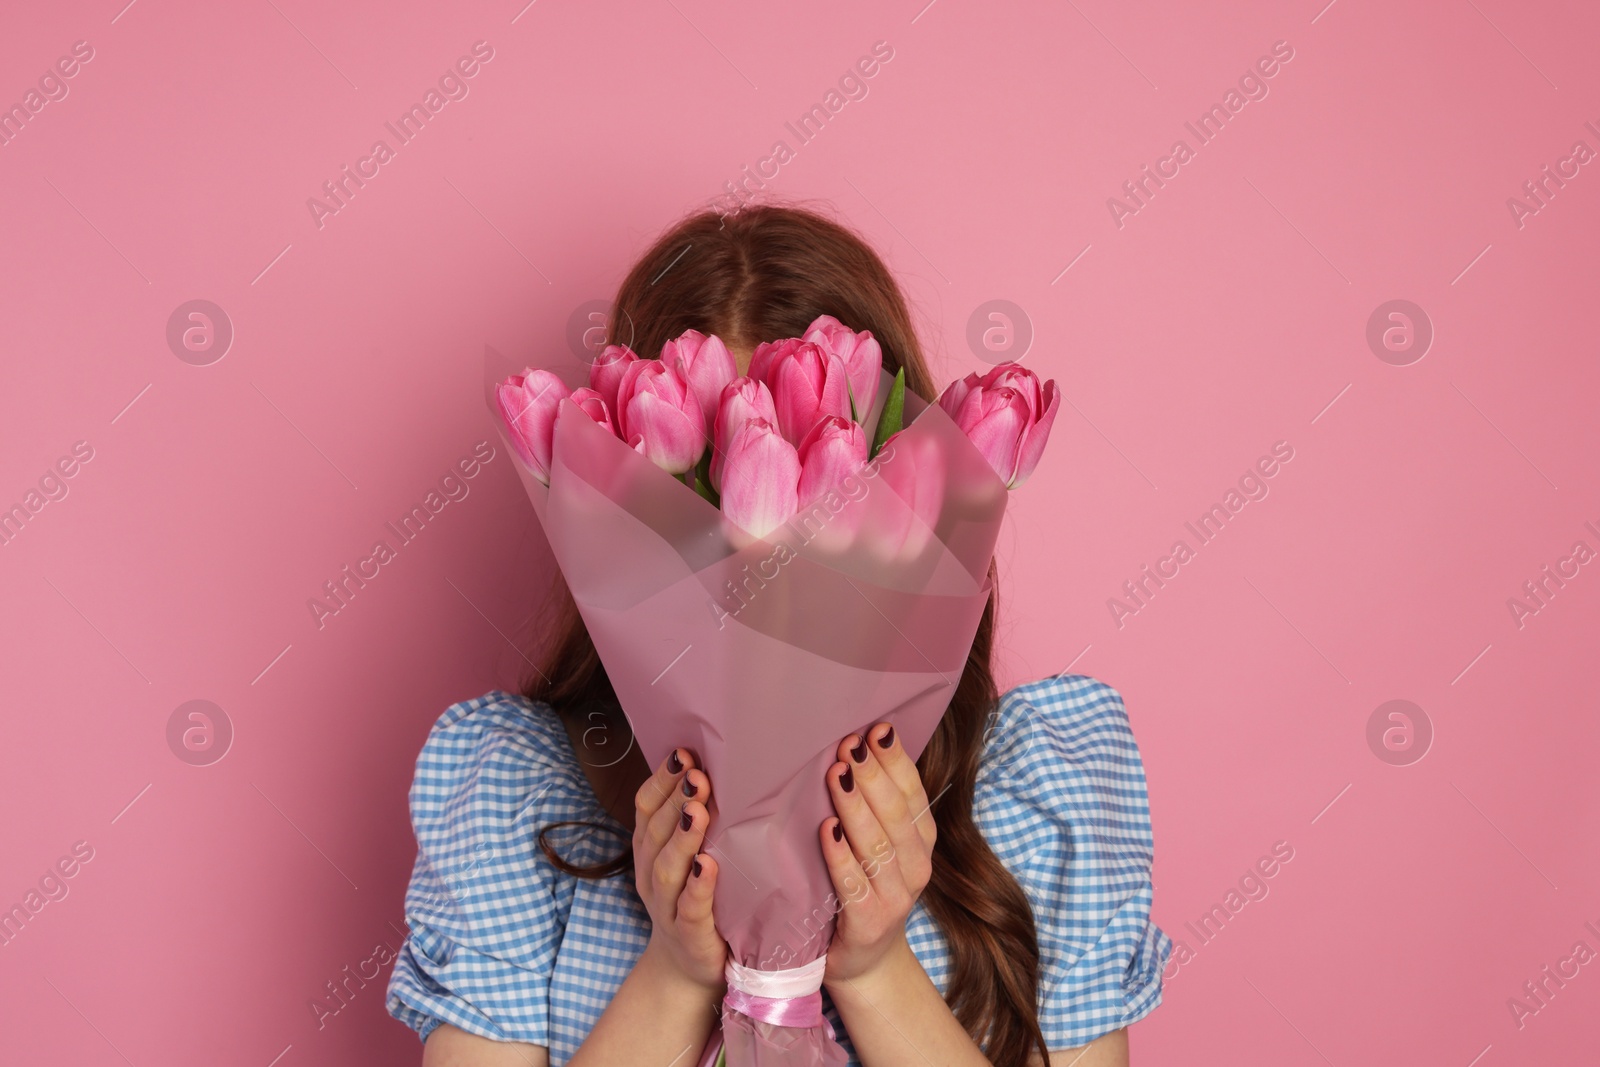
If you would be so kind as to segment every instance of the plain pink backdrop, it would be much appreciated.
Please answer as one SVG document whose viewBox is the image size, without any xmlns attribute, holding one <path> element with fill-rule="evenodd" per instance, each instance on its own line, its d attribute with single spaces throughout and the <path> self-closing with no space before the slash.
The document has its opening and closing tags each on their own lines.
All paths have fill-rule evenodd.
<svg viewBox="0 0 1600 1067">
<path fill-rule="evenodd" d="M 94 54 L 0 151 L 0 319 L 7 361 L 0 411 L 0 508 L 19 503 L 79 440 L 94 454 L 0 551 L 5 742 L 0 747 L 0 906 L 17 905 L 80 840 L 94 855 L 0 952 L 0 1031 L 14 1063 L 303 1065 L 416 1062 L 416 1037 L 383 1012 L 384 971 L 320 1026 L 311 1001 L 398 933 L 414 849 L 405 804 L 415 752 L 446 705 L 515 682 L 525 621 L 549 572 L 541 532 L 503 453 L 320 629 L 306 605 L 481 440 L 495 441 L 479 391 L 484 346 L 532 358 L 563 346 L 574 310 L 607 296 L 652 237 L 786 142 L 794 153 L 767 191 L 828 204 L 871 239 L 903 281 L 942 379 L 987 366 L 967 343 L 968 320 L 989 300 L 1017 304 L 1034 331 L 1024 363 L 1058 380 L 1067 398 L 1042 467 L 1014 500 L 1001 541 L 1005 684 L 1075 670 L 1123 693 L 1146 761 L 1156 836 L 1156 919 L 1194 955 L 1170 970 L 1163 1006 L 1132 1031 L 1137 1063 L 1545 1065 L 1594 1061 L 1600 966 L 1588 964 L 1538 1005 L 1522 988 L 1583 942 L 1600 951 L 1596 705 L 1600 567 L 1590 562 L 1520 627 L 1506 601 L 1582 542 L 1600 551 L 1595 322 L 1600 167 L 1589 162 L 1521 226 L 1506 202 L 1581 141 L 1600 151 L 1595 10 L 1575 2 L 1116 4 L 827 3 L 772 9 L 692 1 L 225 5 L 113 0 L 12 10 L 0 42 L 0 105 L 18 101 L 81 40 Z M 1256 499 L 1121 626 L 1107 605 L 1280 440 L 1294 452 Z M 317 223 L 306 202 L 356 160 L 478 40 L 494 58 L 336 214 Z M 1157 160 L 1279 40 L 1294 51 L 1255 99 L 1119 227 L 1107 202 Z M 1368 317 L 1395 298 L 1421 306 L 1435 337 L 1420 361 L 1392 366 L 1367 346 Z M 168 348 L 168 318 L 195 298 L 219 305 L 236 333 L 223 359 L 193 366 Z M 168 747 L 168 719 L 196 698 L 219 705 L 235 732 L 225 759 L 196 767 Z M 1368 745 L 1367 720 L 1389 699 L 1414 701 L 1434 731 L 1424 759 L 1397 766 Z M 1280 840 L 1295 857 L 1207 944 L 1187 930 Z M 894 54 L 806 145 L 787 129 L 881 40 Z"/>
</svg>

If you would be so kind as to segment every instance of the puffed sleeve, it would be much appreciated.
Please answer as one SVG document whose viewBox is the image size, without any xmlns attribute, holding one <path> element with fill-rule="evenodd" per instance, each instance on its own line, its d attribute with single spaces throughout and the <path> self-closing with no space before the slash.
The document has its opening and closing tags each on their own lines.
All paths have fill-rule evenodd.
<svg viewBox="0 0 1600 1067">
<path fill-rule="evenodd" d="M 405 905 L 409 934 L 397 956 L 386 994 L 387 1011 L 416 1030 L 423 1042 L 442 1021 L 489 1039 L 549 1045 L 549 981 L 572 901 L 572 880 L 553 868 L 537 847 L 537 831 L 548 823 L 581 816 L 580 767 L 559 757 L 568 744 L 558 719 L 546 708 L 503 690 L 451 706 L 437 721 L 419 754 L 408 802 L 418 849 Z"/>
<path fill-rule="evenodd" d="M 1153 839 L 1143 766 L 1120 695 L 1112 687 L 1087 676 L 1071 675 L 1024 685 L 1005 693 L 992 720 L 975 788 L 974 818 L 1000 860 L 1018 879 L 1032 905 L 1040 952 L 1039 1025 L 1051 1051 L 1077 1047 L 1144 1017 L 1161 1002 L 1161 973 L 1173 943 L 1151 920 Z"/>
</svg>

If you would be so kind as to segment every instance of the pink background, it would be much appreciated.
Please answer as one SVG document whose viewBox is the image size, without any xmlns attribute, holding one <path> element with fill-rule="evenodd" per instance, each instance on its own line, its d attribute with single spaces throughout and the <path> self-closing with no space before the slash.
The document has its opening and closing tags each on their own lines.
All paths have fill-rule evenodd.
<svg viewBox="0 0 1600 1067">
<path fill-rule="evenodd" d="M 23 96 L 80 39 L 94 55 L 0 152 L 0 266 L 7 386 L 0 401 L 0 508 L 19 502 L 78 440 L 94 455 L 0 552 L 5 740 L 0 749 L 0 906 L 16 904 L 81 840 L 94 855 L 0 953 L 0 1031 L 16 1063 L 301 1065 L 416 1061 L 416 1038 L 382 1010 L 388 967 L 319 1028 L 311 1000 L 397 935 L 413 852 L 405 796 L 417 747 L 447 704 L 514 681 L 523 626 L 549 566 L 538 525 L 502 452 L 320 630 L 306 604 L 492 431 L 479 392 L 484 345 L 532 359 L 562 347 L 575 308 L 608 295 L 652 236 L 786 141 L 794 152 L 769 191 L 828 202 L 869 237 L 904 281 L 943 379 L 987 366 L 965 341 L 969 317 L 990 299 L 1018 304 L 1035 332 L 1024 362 L 1060 382 L 1067 399 L 1043 466 L 1015 500 L 1001 541 L 1007 685 L 1073 668 L 1123 692 L 1147 763 L 1157 843 L 1156 917 L 1193 955 L 1170 969 L 1164 1005 L 1132 1032 L 1137 1062 L 1567 1064 L 1591 1057 L 1600 1031 L 1600 964 L 1589 963 L 1519 1025 L 1506 1002 L 1600 929 L 1595 706 L 1600 567 L 1590 562 L 1519 628 L 1506 601 L 1600 528 L 1594 305 L 1600 167 L 1590 162 L 1520 228 L 1506 202 L 1580 140 L 1600 151 L 1599 17 L 1580 3 L 1232 3 L 1225 13 L 1123 4 L 826 3 L 771 11 L 707 3 L 213 4 L 111 3 L 28 6 L 0 37 L 0 104 Z M 477 40 L 495 51 L 456 99 L 319 228 L 305 202 L 358 158 Z M 1294 57 L 1120 229 L 1106 203 L 1151 164 L 1280 39 Z M 1280 440 L 1294 451 L 1254 500 L 1119 627 L 1107 605 Z M 226 356 L 203 367 L 179 360 L 165 339 L 169 316 L 191 299 L 214 301 L 236 330 Z M 168 718 L 195 698 L 220 706 L 236 734 L 224 760 L 194 767 L 168 747 Z M 1367 346 L 1368 317 L 1394 298 L 1420 305 L 1436 334 L 1421 360 L 1392 366 Z M 786 129 L 880 40 L 894 54 L 809 145 Z M 1209 943 L 1187 930 L 1280 840 L 1294 855 Z M 1420 706 L 1434 738 L 1383 761 L 1367 741 L 1368 718 L 1392 698 Z"/>
</svg>

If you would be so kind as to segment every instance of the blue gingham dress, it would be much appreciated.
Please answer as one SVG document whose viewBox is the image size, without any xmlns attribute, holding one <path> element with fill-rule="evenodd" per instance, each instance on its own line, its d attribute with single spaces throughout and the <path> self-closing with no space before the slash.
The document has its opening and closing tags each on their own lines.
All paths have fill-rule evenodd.
<svg viewBox="0 0 1600 1067">
<path fill-rule="evenodd" d="M 615 829 L 616 834 L 565 829 L 550 834 L 559 854 L 580 866 L 610 859 L 629 846 L 629 834 L 598 802 L 561 722 L 547 706 L 498 690 L 452 706 L 438 719 L 418 758 L 409 804 L 419 849 L 405 903 L 409 934 L 397 956 L 387 990 L 386 1009 L 425 1039 L 441 1021 L 491 1039 L 526 1042 L 546 1047 L 553 1067 L 569 1062 L 648 943 L 651 921 L 626 872 L 599 881 L 569 876 L 552 867 L 536 844 L 539 828 L 559 820 L 586 819 Z M 1152 836 L 1143 766 L 1119 693 L 1089 676 L 1069 675 L 1023 685 L 1004 694 L 991 718 L 975 786 L 974 820 L 1000 861 L 1016 876 L 1032 906 L 1040 951 L 1039 1025 L 1051 1050 L 1074 1048 L 1141 1018 L 1158 1006 L 1171 939 L 1150 920 Z M 941 994 L 947 990 L 949 963 L 943 934 L 919 901 L 907 919 L 908 942 Z M 823 1008 L 853 1066 L 860 1063 L 825 989 Z"/>
</svg>

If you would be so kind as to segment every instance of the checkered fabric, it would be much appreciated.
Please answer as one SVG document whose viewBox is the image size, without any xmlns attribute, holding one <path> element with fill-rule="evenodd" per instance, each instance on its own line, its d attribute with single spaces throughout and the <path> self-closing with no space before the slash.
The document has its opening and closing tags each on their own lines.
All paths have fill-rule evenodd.
<svg viewBox="0 0 1600 1067">
<path fill-rule="evenodd" d="M 409 803 L 419 849 L 405 903 L 410 934 L 398 955 L 387 990 L 387 1010 L 426 1038 L 441 1021 L 491 1039 L 524 1041 L 548 1048 L 551 1067 L 570 1061 L 647 945 L 651 922 L 626 873 L 595 881 L 556 871 L 536 845 L 539 828 L 565 819 L 597 822 L 612 832 L 569 829 L 551 834 L 560 855 L 577 865 L 604 861 L 629 847 L 630 835 L 598 802 L 560 721 L 547 706 L 498 690 L 452 706 L 437 721 L 418 758 Z M 1152 835 L 1143 765 L 1118 691 L 1086 675 L 1068 675 L 1019 686 L 1004 694 L 991 718 L 975 787 L 974 820 L 1000 861 L 1016 876 L 1032 906 L 1040 949 L 1039 1023 L 1051 1050 L 1077 1047 L 1147 1015 L 1161 1000 L 1161 975 L 1173 943 L 1150 919 Z M 908 942 L 936 986 L 945 992 L 950 967 L 945 937 L 919 901 L 907 919 Z M 824 1009 L 853 1065 L 860 1063 L 825 989 Z"/>
</svg>

